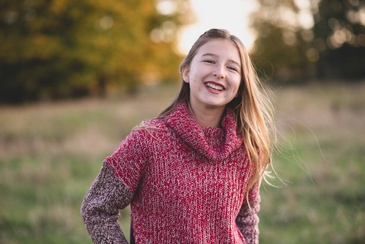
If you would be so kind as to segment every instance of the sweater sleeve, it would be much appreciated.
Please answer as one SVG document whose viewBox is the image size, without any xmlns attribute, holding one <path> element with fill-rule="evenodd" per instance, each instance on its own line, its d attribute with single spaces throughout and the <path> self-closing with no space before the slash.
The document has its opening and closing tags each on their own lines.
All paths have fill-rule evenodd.
<svg viewBox="0 0 365 244">
<path fill-rule="evenodd" d="M 84 198 L 81 208 L 81 214 L 87 230 L 91 238 L 94 243 L 128 243 L 118 223 L 119 213 L 119 209 L 125 208 L 130 202 L 132 198 L 132 193 L 114 174 L 112 167 L 105 162 L 104 162 L 99 174 Z"/>
<path fill-rule="evenodd" d="M 132 131 L 118 147 L 111 156 L 107 156 L 106 161 L 112 168 L 116 177 L 120 179 L 130 190 L 133 194 L 137 194 L 138 188 L 140 184 L 143 179 L 145 167 L 149 160 L 149 151 L 150 145 L 148 145 L 149 139 L 150 138 L 149 133 L 147 130 L 137 128 Z"/>
<path fill-rule="evenodd" d="M 261 200 L 259 192 L 259 184 L 256 184 L 250 191 L 248 195 L 250 205 L 249 206 L 246 198 L 236 219 L 236 222 L 238 227 L 242 233 L 245 239 L 247 244 L 259 244 L 259 227 L 258 229 L 259 220 L 258 213 L 260 209 L 260 202 Z"/>
<path fill-rule="evenodd" d="M 81 213 L 84 223 L 94 243 L 128 243 L 118 223 L 119 215 L 119 210 L 124 208 L 130 204 L 137 190 L 139 184 L 143 177 L 144 164 L 148 161 L 147 150 L 145 144 L 146 138 L 143 130 L 133 130 L 127 137 L 118 147 L 114 153 L 106 158 L 99 174 L 86 195 L 82 204 Z"/>
</svg>

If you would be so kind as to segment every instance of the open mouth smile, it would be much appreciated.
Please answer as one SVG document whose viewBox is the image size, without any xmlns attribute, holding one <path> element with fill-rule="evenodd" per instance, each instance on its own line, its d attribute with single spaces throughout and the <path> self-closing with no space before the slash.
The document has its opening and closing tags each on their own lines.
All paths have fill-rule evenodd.
<svg viewBox="0 0 365 244">
<path fill-rule="evenodd" d="M 217 91 L 223 91 L 225 88 L 222 86 L 221 85 L 208 82 L 204 84 L 209 88 L 213 89 Z"/>
</svg>

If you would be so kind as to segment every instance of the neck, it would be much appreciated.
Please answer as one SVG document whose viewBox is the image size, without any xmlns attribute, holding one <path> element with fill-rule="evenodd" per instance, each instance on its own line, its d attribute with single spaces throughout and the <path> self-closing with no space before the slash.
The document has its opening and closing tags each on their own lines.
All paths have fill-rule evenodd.
<svg viewBox="0 0 365 244">
<path fill-rule="evenodd" d="M 220 125 L 222 116 L 224 111 L 224 107 L 216 107 L 212 108 L 206 107 L 201 108 L 199 107 L 193 106 L 189 103 L 189 109 L 195 119 L 201 127 L 219 127 Z"/>
</svg>

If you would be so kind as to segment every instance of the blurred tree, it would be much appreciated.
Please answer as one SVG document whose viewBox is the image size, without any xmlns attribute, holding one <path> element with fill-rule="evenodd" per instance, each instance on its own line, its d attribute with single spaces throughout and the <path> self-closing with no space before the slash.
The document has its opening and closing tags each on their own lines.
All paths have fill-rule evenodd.
<svg viewBox="0 0 365 244">
<path fill-rule="evenodd" d="M 314 17 L 315 23 L 313 29 L 315 37 L 312 43 L 312 47 L 317 50 L 319 58 L 317 66 L 317 74 L 322 78 L 334 78 L 359 79 L 365 77 L 365 0 L 322 0 L 314 10 Z"/>
<path fill-rule="evenodd" d="M 252 16 L 252 26 L 257 33 L 257 37 L 252 50 L 252 56 L 260 74 L 282 81 L 302 81 L 315 76 L 322 78 L 338 78 L 357 79 L 365 77 L 365 0 L 312 0 L 303 5 L 304 1 L 292 0 L 257 0 L 258 9 Z"/>
<path fill-rule="evenodd" d="M 109 0 L 16 0 L 12 1 L 0 0 L 0 102 L 21 102 L 30 100 L 47 99 L 81 96 L 93 94 L 103 94 L 111 87 L 117 87 L 124 86 L 133 91 L 143 82 L 150 82 L 158 80 L 169 80 L 178 78 L 177 68 L 181 58 L 173 51 L 176 42 L 176 33 L 179 26 L 189 21 L 189 6 L 187 0 L 125 0 L 121 1 Z"/>
<path fill-rule="evenodd" d="M 256 32 L 257 37 L 254 43 L 253 49 L 251 51 L 252 58 L 257 67 L 260 75 L 282 81 L 288 82 L 302 80 L 309 76 L 309 70 L 310 66 L 305 55 L 307 46 L 306 39 L 310 38 L 310 30 L 304 27 L 300 20 L 300 15 L 303 10 L 299 8 L 294 0 L 257 0 L 258 6 L 257 11 L 252 14 L 251 25 Z"/>
</svg>

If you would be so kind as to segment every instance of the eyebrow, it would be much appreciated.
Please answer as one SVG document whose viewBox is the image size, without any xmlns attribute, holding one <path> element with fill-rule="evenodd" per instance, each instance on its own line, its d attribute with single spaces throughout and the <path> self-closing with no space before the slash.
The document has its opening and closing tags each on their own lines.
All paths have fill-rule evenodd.
<svg viewBox="0 0 365 244">
<path fill-rule="evenodd" d="M 211 53 L 206 53 L 202 55 L 202 57 L 207 56 L 208 56 L 218 57 L 218 55 Z M 229 61 L 234 63 L 240 67 L 241 67 L 241 64 L 238 62 L 232 59 L 229 59 Z"/>
</svg>

